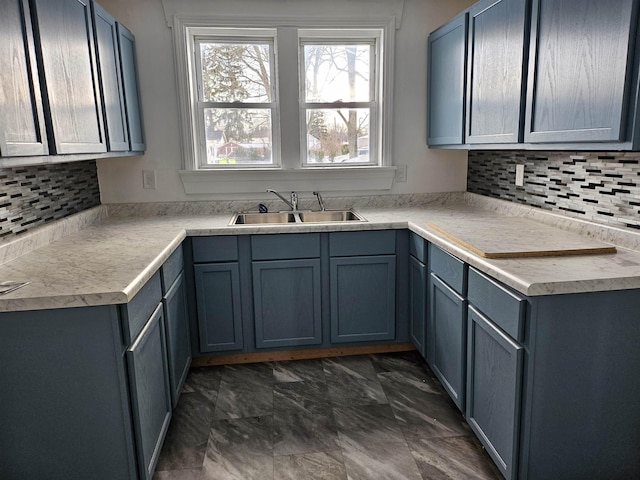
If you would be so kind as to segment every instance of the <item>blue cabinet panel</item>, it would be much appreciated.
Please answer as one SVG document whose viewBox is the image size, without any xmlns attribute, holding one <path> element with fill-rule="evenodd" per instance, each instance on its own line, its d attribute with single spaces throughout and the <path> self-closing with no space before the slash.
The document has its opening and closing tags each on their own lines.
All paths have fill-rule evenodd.
<svg viewBox="0 0 640 480">
<path fill-rule="evenodd" d="M 222 263 L 218 264 L 202 264 L 194 267 L 200 346 L 201 352 L 213 352 L 243 349 L 243 344 L 239 268 L 237 263 Z"/>
<path fill-rule="evenodd" d="M 141 152 L 146 149 L 146 145 L 140 96 L 139 83 L 137 64 L 135 38 L 131 32 L 125 27 L 118 22 L 117 27 L 119 49 L 124 92 L 127 123 L 130 144 L 128 148 L 132 151 L 137 151 Z"/>
<path fill-rule="evenodd" d="M 171 416 L 172 408 L 169 386 L 167 359 L 165 344 L 163 309 L 159 304 L 158 307 L 136 341 L 126 352 L 129 377 L 133 420 L 138 458 L 138 469 L 141 480 L 151 480 L 168 427 Z"/>
<path fill-rule="evenodd" d="M 430 315 L 428 321 L 427 337 L 429 344 L 427 359 L 435 373 L 459 409 L 464 411 L 465 401 L 466 343 L 466 300 L 434 274 L 431 273 L 428 299 L 430 308 Z"/>
<path fill-rule="evenodd" d="M 97 55 L 98 74 L 100 81 L 107 146 L 109 151 L 129 151 L 129 140 L 127 127 L 123 88 L 118 49 L 118 39 L 115 19 L 93 0 L 92 7 Z"/>
<path fill-rule="evenodd" d="M 289 260 L 253 262 L 253 283 L 256 348 L 310 345 L 322 343 L 321 288 L 320 259 L 303 259 L 301 260 Z"/>
<path fill-rule="evenodd" d="M 522 385 L 522 372 L 524 348 L 513 341 L 473 307 L 469 305 L 468 314 L 468 346 L 467 399 L 466 416 L 469 424 L 507 480 L 516 479 L 517 471 Z"/>
<path fill-rule="evenodd" d="M 182 271 L 183 271 L 184 266 L 183 248 L 180 244 L 163 264 L 161 269 L 162 291 L 166 294 Z"/>
<path fill-rule="evenodd" d="M 192 237 L 193 259 L 194 263 L 221 262 L 228 262 L 237 261 L 239 256 L 238 249 L 238 238 L 235 236 L 216 236 L 214 237 Z"/>
<path fill-rule="evenodd" d="M 427 263 L 428 249 L 428 242 L 423 238 L 414 232 L 410 232 L 409 239 L 409 254 L 414 257 L 421 262 L 425 264 Z"/>
<path fill-rule="evenodd" d="M 0 157 L 43 155 L 48 154 L 48 148 L 43 106 L 37 67 L 29 2 L 28 0 L 8 0 L 0 3 L 0 31 L 3 37 L 0 47 L 0 89 L 3 99 L 0 111 Z"/>
<path fill-rule="evenodd" d="M 469 268 L 467 301 L 491 319 L 493 323 L 499 327 L 516 340 L 520 341 L 524 339 L 525 316 L 527 309 L 527 302 L 526 298 L 473 268 Z"/>
<path fill-rule="evenodd" d="M 106 141 L 104 133 L 103 116 L 96 62 L 92 21 L 89 0 L 33 0 L 34 11 L 34 29 L 40 41 L 40 58 L 42 69 L 42 79 L 48 113 L 51 119 L 51 129 L 49 137 L 53 139 L 56 154 L 106 153 Z"/>
<path fill-rule="evenodd" d="M 272 235 L 255 235 L 251 237 L 251 252 L 253 260 L 267 260 L 290 259 L 315 258 L 320 257 L 320 235 L 316 233 L 304 233 L 300 234 Z"/>
<path fill-rule="evenodd" d="M 191 352 L 188 317 L 186 299 L 186 288 L 184 280 L 184 274 L 181 273 L 163 297 L 164 316 L 168 358 L 169 376 L 172 403 L 173 407 L 177 405 L 180 393 L 188 372 L 191 361 Z"/>
<path fill-rule="evenodd" d="M 156 272 L 140 290 L 128 304 L 125 304 L 120 307 L 121 311 L 124 344 L 129 345 L 138 335 L 161 300 L 162 296 L 162 291 L 160 273 Z"/>
<path fill-rule="evenodd" d="M 410 266 L 410 297 L 409 301 L 410 317 L 410 338 L 420 353 L 424 356 L 426 355 L 425 337 L 427 317 L 427 289 L 428 271 L 426 265 L 411 255 L 409 258 Z"/>
<path fill-rule="evenodd" d="M 464 143 L 464 103 L 466 72 L 467 20 L 468 16 L 467 12 L 463 12 L 446 24 L 430 34 L 428 41 L 427 98 L 427 141 L 428 145 L 460 145 Z"/>
<path fill-rule="evenodd" d="M 330 258 L 331 336 L 331 343 L 389 340 L 395 339 L 396 281 L 396 255 L 382 255 L 378 256 L 346 257 Z"/>
<path fill-rule="evenodd" d="M 329 233 L 329 253 L 330 257 L 395 254 L 396 252 L 396 232 L 392 230 L 380 230 L 378 231 L 335 232 Z"/>
<path fill-rule="evenodd" d="M 450 287 L 463 296 L 466 295 L 467 287 L 467 282 L 468 266 L 459 259 L 431 243 L 429 245 L 429 265 L 430 271 L 434 273 Z"/>
<path fill-rule="evenodd" d="M 481 0 L 469 8 L 469 28 L 467 69 L 468 75 L 466 94 L 466 136 L 465 143 L 473 144 L 492 143 L 516 143 L 520 141 L 524 116 L 523 88 L 525 84 L 526 60 L 525 41 L 528 37 L 528 2 L 524 0 Z"/>
<path fill-rule="evenodd" d="M 582 142 L 617 142 L 625 139 L 627 132 L 627 110 L 631 97 L 631 89 L 635 58 L 633 49 L 636 44 L 636 31 L 638 19 L 638 2 L 634 0 L 584 0 L 577 2 L 562 0 L 534 0 L 533 4 L 524 141 L 534 143 Z"/>
<path fill-rule="evenodd" d="M 117 309 L 111 306 L 0 313 L 0 380 L 0 476 L 3 480 L 28 479 L 65 480 L 80 478 L 125 479 L 137 478 L 126 371 Z"/>
</svg>

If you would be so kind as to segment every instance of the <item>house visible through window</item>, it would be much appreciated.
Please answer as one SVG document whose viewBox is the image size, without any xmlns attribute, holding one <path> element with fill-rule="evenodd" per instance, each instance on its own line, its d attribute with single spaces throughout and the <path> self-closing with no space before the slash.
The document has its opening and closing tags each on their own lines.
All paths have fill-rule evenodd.
<svg viewBox="0 0 640 480">
<path fill-rule="evenodd" d="M 191 115 L 196 169 L 237 168 L 284 168 L 289 169 L 349 166 L 382 166 L 382 83 L 381 66 L 383 29 L 307 29 L 289 28 L 286 35 L 279 36 L 281 28 L 228 28 L 200 27 L 188 32 L 192 55 L 189 61 L 191 81 Z M 295 106 L 284 111 L 279 98 L 296 99 Z M 281 135 L 282 131 L 291 132 L 295 127 L 300 135 Z"/>
<path fill-rule="evenodd" d="M 273 40 L 205 37 L 195 37 L 197 92 L 197 109 L 200 126 L 201 161 L 201 166 L 222 165 L 273 165 L 272 147 L 273 143 L 273 122 L 276 110 L 275 94 L 272 83 L 273 73 Z"/>
</svg>

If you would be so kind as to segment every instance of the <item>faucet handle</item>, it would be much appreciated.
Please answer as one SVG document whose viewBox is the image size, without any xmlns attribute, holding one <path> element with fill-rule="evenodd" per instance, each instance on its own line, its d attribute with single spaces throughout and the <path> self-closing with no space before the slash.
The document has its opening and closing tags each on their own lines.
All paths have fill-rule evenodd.
<svg viewBox="0 0 640 480">
<path fill-rule="evenodd" d="M 319 191 L 316 191 L 312 192 L 317 198 L 321 211 L 325 211 L 325 206 L 321 195 Z"/>
</svg>

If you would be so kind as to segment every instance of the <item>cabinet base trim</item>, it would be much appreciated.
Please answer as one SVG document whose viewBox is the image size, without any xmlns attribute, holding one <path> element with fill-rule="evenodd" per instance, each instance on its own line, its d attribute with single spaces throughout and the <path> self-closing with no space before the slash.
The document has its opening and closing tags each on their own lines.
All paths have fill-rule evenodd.
<svg viewBox="0 0 640 480">
<path fill-rule="evenodd" d="M 324 358 L 342 356 L 411 351 L 416 349 L 412 342 L 407 343 L 342 347 L 335 347 L 312 349 L 263 352 L 217 355 L 213 356 L 193 358 L 191 366 L 195 367 L 219 365 L 275 361 L 281 361 Z"/>
</svg>

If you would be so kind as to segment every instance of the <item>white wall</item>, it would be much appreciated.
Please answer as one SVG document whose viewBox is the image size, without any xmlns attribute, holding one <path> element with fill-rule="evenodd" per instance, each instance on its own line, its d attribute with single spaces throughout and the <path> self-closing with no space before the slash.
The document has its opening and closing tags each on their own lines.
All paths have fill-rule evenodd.
<svg viewBox="0 0 640 480">
<path fill-rule="evenodd" d="M 147 142 L 147 150 L 145 156 L 98 160 L 98 172 L 103 203 L 154 202 L 219 199 L 217 195 L 203 196 L 186 195 L 178 174 L 182 167 L 177 93 L 174 68 L 172 31 L 167 24 L 162 0 L 99 0 L 103 7 L 132 30 L 136 37 L 142 104 Z M 463 151 L 430 150 L 426 146 L 426 41 L 428 33 L 471 4 L 472 0 L 405 0 L 401 24 L 396 34 L 393 134 L 393 160 L 395 164 L 407 164 L 409 180 L 405 183 L 395 183 L 392 190 L 383 193 L 408 193 L 462 191 L 466 189 L 467 154 Z M 142 189 L 142 170 L 155 170 L 158 187 L 154 190 Z M 237 7 L 240 0 L 210 1 L 213 14 L 225 14 L 224 3 Z M 318 0 L 296 0 L 296 9 L 306 2 L 318 6 Z M 286 6 L 287 0 L 261 0 L 281 6 Z M 184 4 L 194 0 L 179 0 Z M 173 0 L 164 0 L 168 5 Z"/>
</svg>

